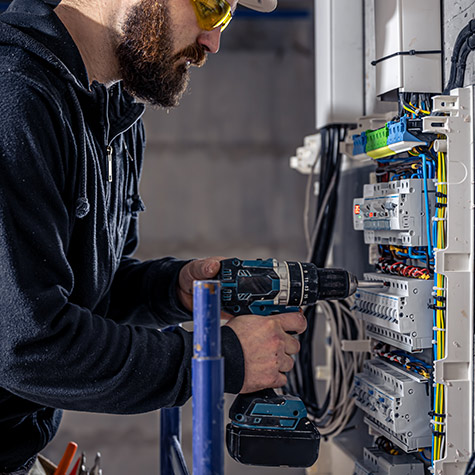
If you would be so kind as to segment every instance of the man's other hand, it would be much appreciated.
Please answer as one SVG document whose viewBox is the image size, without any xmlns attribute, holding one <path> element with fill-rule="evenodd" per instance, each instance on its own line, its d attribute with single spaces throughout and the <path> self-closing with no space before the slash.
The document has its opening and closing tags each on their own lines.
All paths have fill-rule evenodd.
<svg viewBox="0 0 475 475">
<path fill-rule="evenodd" d="M 291 356 L 300 350 L 300 342 L 287 332 L 303 333 L 306 329 L 307 323 L 303 313 L 288 313 L 264 317 L 255 315 L 243 315 L 229 321 L 227 325 L 233 329 L 240 341 L 243 350 L 245 365 L 245 377 L 241 393 L 248 393 L 267 388 L 276 388 L 287 384 L 287 378 L 284 373 L 288 372 L 293 368 L 294 362 Z"/>
<path fill-rule="evenodd" d="M 195 260 L 188 263 L 182 268 L 179 275 L 177 293 L 181 303 L 187 310 L 192 311 L 193 309 L 193 284 L 194 280 L 210 280 L 216 277 L 220 269 L 220 261 L 224 259 L 224 257 L 210 257 L 210 258 Z"/>
</svg>

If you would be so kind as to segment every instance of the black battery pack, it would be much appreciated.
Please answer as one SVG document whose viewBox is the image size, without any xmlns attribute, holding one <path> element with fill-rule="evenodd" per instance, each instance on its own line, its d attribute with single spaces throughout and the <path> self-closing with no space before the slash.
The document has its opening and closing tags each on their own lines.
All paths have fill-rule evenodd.
<svg viewBox="0 0 475 475">
<path fill-rule="evenodd" d="M 302 418 L 295 430 L 269 429 L 253 429 L 240 427 L 229 423 L 226 428 L 226 441 L 229 454 L 237 461 L 243 464 L 273 467 L 277 466 L 298 467 L 302 468 L 312 466 L 317 460 L 319 451 L 320 435 L 313 423 L 307 418 Z"/>
<path fill-rule="evenodd" d="M 227 449 L 230 455 L 237 461 L 244 464 L 270 467 L 283 466 L 304 468 L 313 465 L 318 458 L 320 437 L 318 430 L 314 423 L 308 419 L 306 409 L 302 401 L 298 397 L 278 395 L 271 389 L 266 389 L 258 392 L 238 395 L 230 409 L 229 414 L 232 423 L 227 425 L 226 432 Z"/>
</svg>

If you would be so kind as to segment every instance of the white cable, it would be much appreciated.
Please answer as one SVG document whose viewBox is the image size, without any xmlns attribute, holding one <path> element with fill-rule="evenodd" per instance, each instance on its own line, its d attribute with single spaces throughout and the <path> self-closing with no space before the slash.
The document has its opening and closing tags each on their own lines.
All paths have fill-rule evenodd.
<svg viewBox="0 0 475 475">
<path fill-rule="evenodd" d="M 351 395 L 354 374 L 362 370 L 362 365 L 365 357 L 364 353 L 343 352 L 340 341 L 351 331 L 351 320 L 358 333 L 357 338 L 363 338 L 363 325 L 346 306 L 339 302 L 333 302 L 334 308 L 327 302 L 319 302 L 319 308 L 321 313 L 329 323 L 332 355 L 330 363 L 330 378 L 328 384 L 329 403 L 326 414 L 314 419 L 322 435 L 336 436 L 344 429 L 352 416 L 355 402 Z"/>
</svg>

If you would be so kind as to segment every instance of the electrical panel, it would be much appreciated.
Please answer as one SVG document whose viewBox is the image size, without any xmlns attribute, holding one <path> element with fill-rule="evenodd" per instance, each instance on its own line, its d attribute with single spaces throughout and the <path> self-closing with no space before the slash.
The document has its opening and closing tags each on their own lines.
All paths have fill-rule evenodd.
<svg viewBox="0 0 475 475">
<path fill-rule="evenodd" d="M 357 131 L 353 136 L 353 157 L 360 159 L 370 156 L 377 164 L 375 179 L 364 186 L 363 198 L 355 198 L 353 205 L 354 230 L 364 231 L 365 243 L 377 245 L 376 272 L 363 275 L 366 281 L 384 282 L 384 286 L 376 289 L 360 288 L 355 295 L 354 311 L 366 324 L 366 335 L 373 340 L 373 358 L 365 363 L 363 371 L 354 377 L 354 395 L 357 407 L 362 410 L 369 431 L 405 453 L 420 454 L 420 460 L 428 471 L 439 474 L 448 473 L 462 475 L 473 448 L 473 318 L 465 318 L 473 314 L 474 224 L 474 87 L 453 90 L 450 96 L 434 96 L 427 105 L 427 95 L 419 95 L 417 105 L 402 103 L 404 116 L 393 120 L 376 130 Z M 416 133 L 417 144 L 407 136 L 401 138 L 398 152 L 388 145 L 389 134 L 383 135 L 398 121 L 404 120 L 399 129 L 407 133 L 409 120 Z M 375 467 L 374 457 L 369 461 L 370 452 L 365 452 L 365 458 L 355 464 L 355 473 L 365 473 L 366 467 Z M 378 144 L 364 139 L 374 133 L 382 137 Z M 431 452 L 430 458 L 422 454 Z"/>
<path fill-rule="evenodd" d="M 320 303 L 319 310 L 327 327 L 323 333 L 312 330 L 316 347 L 325 348 L 326 367 L 318 363 L 317 382 L 309 388 L 319 353 L 306 350 L 297 367 L 295 379 L 308 400 L 316 422 L 325 436 L 334 437 L 330 445 L 349 457 L 352 469 L 342 470 L 340 456 L 333 470 L 325 467 L 324 472 L 343 474 L 410 474 L 463 475 L 474 449 L 474 350 L 475 148 L 475 86 L 462 87 L 467 58 L 475 33 L 454 7 L 461 28 L 453 49 L 452 66 L 444 94 L 442 83 L 442 16 L 440 0 L 364 0 L 365 92 L 364 101 L 369 111 L 387 111 L 388 107 L 368 107 L 376 102 L 388 104 L 394 111 L 365 117 L 360 114 L 339 116 L 346 133 L 344 138 L 327 124 L 339 125 L 333 110 L 350 111 L 360 98 L 358 94 L 336 109 L 332 109 L 334 92 L 340 89 L 330 76 L 350 50 L 333 49 L 331 37 L 337 5 L 343 19 L 338 31 L 359 38 L 346 23 L 351 6 L 342 7 L 342 0 L 316 0 L 317 132 L 312 138 L 312 147 L 298 150 L 292 166 L 308 176 L 305 218 L 305 233 L 311 262 L 319 258 L 319 265 L 334 265 L 358 272 L 358 278 L 365 281 L 349 303 Z M 329 172 L 339 161 L 333 138 L 340 139 L 339 151 L 346 156 L 339 171 L 345 175 L 345 190 L 340 186 L 338 200 L 346 205 L 338 221 L 338 229 L 348 231 L 334 236 L 332 253 L 325 257 L 318 245 L 335 217 L 335 175 Z M 360 78 L 358 67 L 354 73 L 340 73 L 338 77 L 353 94 Z M 345 398 L 351 397 L 357 410 L 354 416 L 334 416 Z M 317 194 L 314 228 L 308 218 L 312 204 L 309 197 L 312 190 Z M 323 377 L 328 385 L 324 399 L 320 397 Z M 347 424 L 344 435 L 334 428 Z M 351 367 L 340 363 L 345 358 L 352 363 Z M 349 66 L 360 53 L 354 52 Z M 320 186 L 312 187 L 312 176 Z"/>
</svg>

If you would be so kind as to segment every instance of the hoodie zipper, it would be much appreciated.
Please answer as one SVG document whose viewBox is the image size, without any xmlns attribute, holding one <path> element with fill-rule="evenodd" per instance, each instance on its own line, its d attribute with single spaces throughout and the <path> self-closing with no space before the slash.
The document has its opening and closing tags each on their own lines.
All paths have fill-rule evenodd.
<svg viewBox="0 0 475 475">
<path fill-rule="evenodd" d="M 108 171 L 108 182 L 112 184 L 113 178 L 113 148 L 110 143 L 107 147 L 107 151 Z"/>
</svg>

